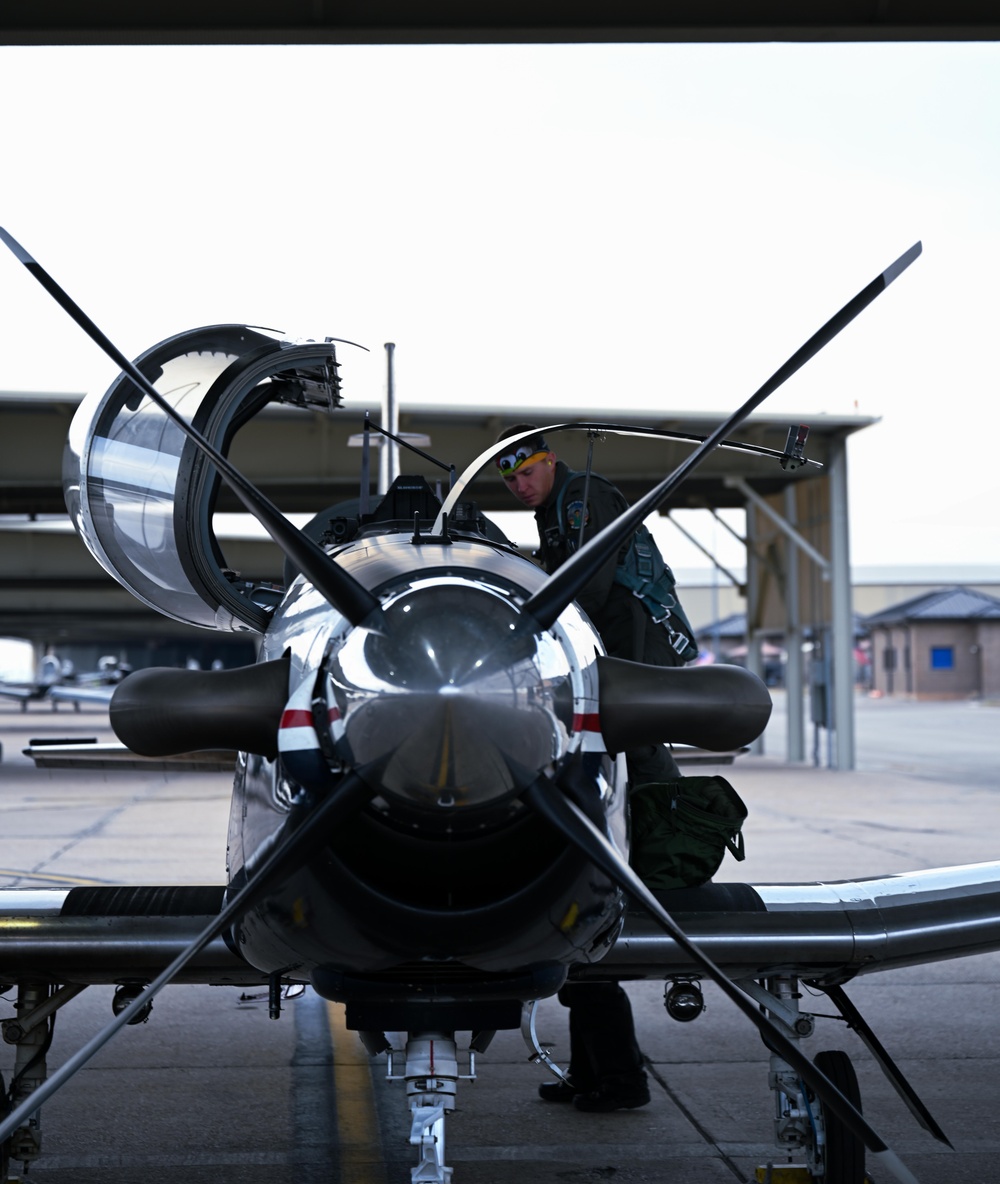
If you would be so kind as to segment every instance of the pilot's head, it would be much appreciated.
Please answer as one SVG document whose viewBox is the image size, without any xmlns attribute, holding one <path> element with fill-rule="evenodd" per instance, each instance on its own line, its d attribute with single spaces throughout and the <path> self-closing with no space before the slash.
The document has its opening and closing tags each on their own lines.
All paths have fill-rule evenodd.
<svg viewBox="0 0 1000 1184">
<path fill-rule="evenodd" d="M 542 434 L 537 433 L 513 444 L 508 448 L 496 454 L 495 463 L 503 479 L 516 498 L 527 507 L 534 509 L 544 504 L 550 495 L 555 477 L 556 454 L 550 450 Z M 497 442 L 535 429 L 535 424 L 519 424 L 505 429 L 498 438 Z"/>
</svg>

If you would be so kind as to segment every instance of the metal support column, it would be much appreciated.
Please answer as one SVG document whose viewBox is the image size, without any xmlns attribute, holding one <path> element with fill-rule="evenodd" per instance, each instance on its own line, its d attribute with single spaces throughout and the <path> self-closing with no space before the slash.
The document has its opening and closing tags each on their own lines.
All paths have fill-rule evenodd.
<svg viewBox="0 0 1000 1184">
<path fill-rule="evenodd" d="M 802 648 L 803 640 L 799 594 L 799 551 L 792 538 L 786 538 L 786 562 L 785 603 L 786 611 L 785 640 L 786 654 L 785 677 L 787 723 L 786 758 L 789 762 L 805 761 L 804 673 Z M 792 527 L 797 524 L 797 486 L 789 483 L 784 490 L 784 516 Z"/>
<path fill-rule="evenodd" d="M 830 767 L 846 770 L 855 768 L 854 718 L 853 713 L 854 661 L 853 612 L 849 552 L 846 438 L 831 439 L 827 465 L 830 507 L 830 560 L 826 560 L 787 520 L 770 506 L 740 478 L 728 478 L 725 484 L 739 489 L 747 499 L 748 525 L 751 521 L 751 511 L 759 510 L 772 519 L 790 541 L 817 563 L 826 579 L 830 579 L 831 617 L 829 631 L 830 643 L 824 651 L 824 660 L 829 664 L 831 689 L 828 738 L 831 742 Z M 753 550 L 748 536 L 748 614 L 756 576 L 750 577 Z M 750 667 L 758 674 L 758 667 Z"/>
<path fill-rule="evenodd" d="M 855 769 L 854 688 L 854 655 L 853 609 L 850 564 L 846 438 L 830 440 L 827 471 L 829 479 L 832 630 L 833 719 L 836 732 L 836 742 L 833 756 L 835 767 L 841 771 Z"/>
<path fill-rule="evenodd" d="M 752 502 L 746 505 L 746 547 L 747 655 L 746 659 L 747 669 L 763 679 L 763 667 L 758 619 L 760 610 L 760 563 L 756 553 L 757 537 L 756 508 Z M 750 744 L 750 751 L 756 755 L 762 755 L 764 751 L 764 740 L 762 735 Z"/>
</svg>

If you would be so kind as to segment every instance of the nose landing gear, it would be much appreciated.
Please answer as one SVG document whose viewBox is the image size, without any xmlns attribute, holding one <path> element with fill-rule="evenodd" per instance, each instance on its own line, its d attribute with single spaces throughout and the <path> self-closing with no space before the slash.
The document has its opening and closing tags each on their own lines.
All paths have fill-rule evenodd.
<svg viewBox="0 0 1000 1184">
<path fill-rule="evenodd" d="M 406 1036 L 404 1077 L 411 1114 L 410 1144 L 417 1148 L 418 1164 L 411 1171 L 411 1184 L 450 1184 L 453 1169 L 445 1164 L 445 1120 L 447 1113 L 454 1110 L 458 1080 L 475 1080 L 475 1053 L 477 1046 L 480 1052 L 489 1041 L 489 1033 L 475 1033 L 469 1053 L 469 1074 L 459 1074 L 456 1041 L 452 1032 L 411 1033 Z M 392 1049 L 386 1049 L 389 1055 L 388 1080 L 398 1080 L 393 1071 Z"/>
</svg>

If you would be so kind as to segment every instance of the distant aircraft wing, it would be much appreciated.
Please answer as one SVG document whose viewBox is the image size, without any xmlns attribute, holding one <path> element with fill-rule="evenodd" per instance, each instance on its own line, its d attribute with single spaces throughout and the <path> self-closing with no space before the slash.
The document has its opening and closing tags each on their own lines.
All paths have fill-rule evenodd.
<svg viewBox="0 0 1000 1184">
<path fill-rule="evenodd" d="M 54 686 L 50 688 L 46 697 L 52 702 L 69 702 L 76 703 L 85 702 L 109 705 L 115 685 L 91 686 L 66 686 Z"/>
</svg>

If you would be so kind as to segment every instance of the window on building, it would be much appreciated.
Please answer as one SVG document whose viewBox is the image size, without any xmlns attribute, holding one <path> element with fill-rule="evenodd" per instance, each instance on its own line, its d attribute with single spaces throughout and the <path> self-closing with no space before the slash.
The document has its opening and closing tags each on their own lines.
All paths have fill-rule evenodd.
<svg viewBox="0 0 1000 1184">
<path fill-rule="evenodd" d="M 939 647 L 931 647 L 930 654 L 930 664 L 932 670 L 950 670 L 954 669 L 954 648 L 951 646 L 941 646 Z"/>
</svg>

